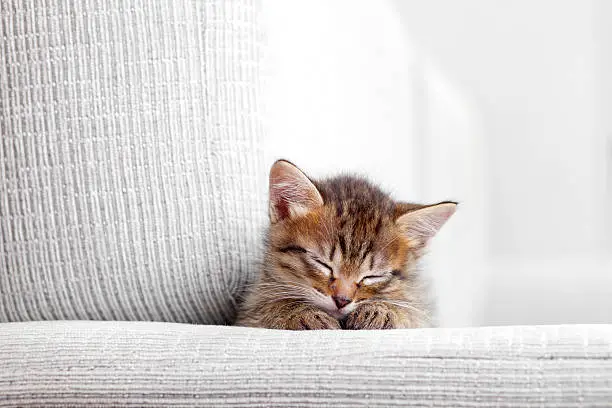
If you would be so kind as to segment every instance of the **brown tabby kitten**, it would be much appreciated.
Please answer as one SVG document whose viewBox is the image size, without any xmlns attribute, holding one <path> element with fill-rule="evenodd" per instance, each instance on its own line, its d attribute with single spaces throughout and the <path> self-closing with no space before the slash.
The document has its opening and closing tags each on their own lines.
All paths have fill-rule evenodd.
<svg viewBox="0 0 612 408">
<path fill-rule="evenodd" d="M 297 330 L 314 329 L 380 329 L 425 327 L 431 324 L 425 292 L 417 272 L 417 264 L 428 242 L 455 211 L 457 203 L 445 202 L 428 206 L 395 202 L 377 187 L 360 178 L 344 176 L 320 181 L 311 180 L 291 163 L 281 160 L 272 165 L 270 176 L 270 225 L 263 269 L 258 281 L 248 293 L 240 311 L 237 324 L 244 326 Z"/>
</svg>

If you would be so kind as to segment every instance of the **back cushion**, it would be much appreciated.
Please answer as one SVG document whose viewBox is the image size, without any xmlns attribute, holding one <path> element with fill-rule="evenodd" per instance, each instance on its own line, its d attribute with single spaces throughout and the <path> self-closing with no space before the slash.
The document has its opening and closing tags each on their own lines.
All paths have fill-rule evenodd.
<svg viewBox="0 0 612 408">
<path fill-rule="evenodd" d="M 265 219 L 265 176 L 260 153 L 261 126 L 258 117 L 258 82 L 260 51 L 257 2 L 240 0 L 148 1 L 129 0 L 28 2 L 16 0 L 2 0 L 0 47 L 0 322 L 51 319 L 150 320 L 223 324 L 233 318 L 236 295 L 256 272 L 261 225 Z"/>
</svg>

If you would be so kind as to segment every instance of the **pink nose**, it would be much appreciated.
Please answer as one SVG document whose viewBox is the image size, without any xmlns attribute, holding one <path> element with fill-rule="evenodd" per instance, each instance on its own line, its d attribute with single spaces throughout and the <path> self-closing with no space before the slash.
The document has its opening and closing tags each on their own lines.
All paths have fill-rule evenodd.
<svg viewBox="0 0 612 408">
<path fill-rule="evenodd" d="M 342 308 L 351 302 L 351 299 L 348 298 L 344 296 L 334 296 L 332 297 L 338 309 L 340 309 Z"/>
</svg>

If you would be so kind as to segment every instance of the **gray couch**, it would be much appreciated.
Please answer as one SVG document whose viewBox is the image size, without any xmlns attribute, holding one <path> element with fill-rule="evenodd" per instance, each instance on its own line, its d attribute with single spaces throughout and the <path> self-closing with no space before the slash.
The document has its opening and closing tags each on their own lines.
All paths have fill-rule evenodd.
<svg viewBox="0 0 612 408">
<path fill-rule="evenodd" d="M 46 2 L 6 0 L 1 2 L 0 75 L 0 406 L 431 406 L 463 407 L 612 406 L 612 325 L 596 325 L 413 330 L 288 332 L 230 327 L 239 296 L 257 272 L 261 232 L 265 225 L 265 166 L 262 159 L 262 124 L 259 94 L 263 37 L 259 2 L 220 0 L 175 1 L 95 0 Z"/>
<path fill-rule="evenodd" d="M 0 359 L 3 369 L 0 375 L 0 406 L 145 406 L 171 406 L 352 407 L 356 406 L 517 407 L 610 407 L 612 402 L 612 327 L 605 325 L 373 331 L 320 331 L 298 332 L 218 326 L 203 326 L 171 323 L 66 321 L 62 322 L 7 323 L 0 332 Z"/>
</svg>

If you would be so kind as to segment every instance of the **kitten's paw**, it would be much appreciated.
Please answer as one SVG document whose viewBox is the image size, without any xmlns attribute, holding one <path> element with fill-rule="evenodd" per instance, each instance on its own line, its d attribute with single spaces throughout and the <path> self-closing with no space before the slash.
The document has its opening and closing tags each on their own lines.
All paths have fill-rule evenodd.
<svg viewBox="0 0 612 408">
<path fill-rule="evenodd" d="M 289 330 L 324 330 L 341 329 L 339 321 L 321 310 L 313 309 L 308 309 L 292 316 L 287 320 L 285 328 Z"/>
<path fill-rule="evenodd" d="M 400 326 L 397 323 L 398 318 L 395 312 L 385 305 L 383 304 L 372 303 L 358 306 L 351 314 L 349 314 L 345 322 L 345 328 L 351 330 L 366 330 L 389 329 L 397 328 Z"/>
</svg>

